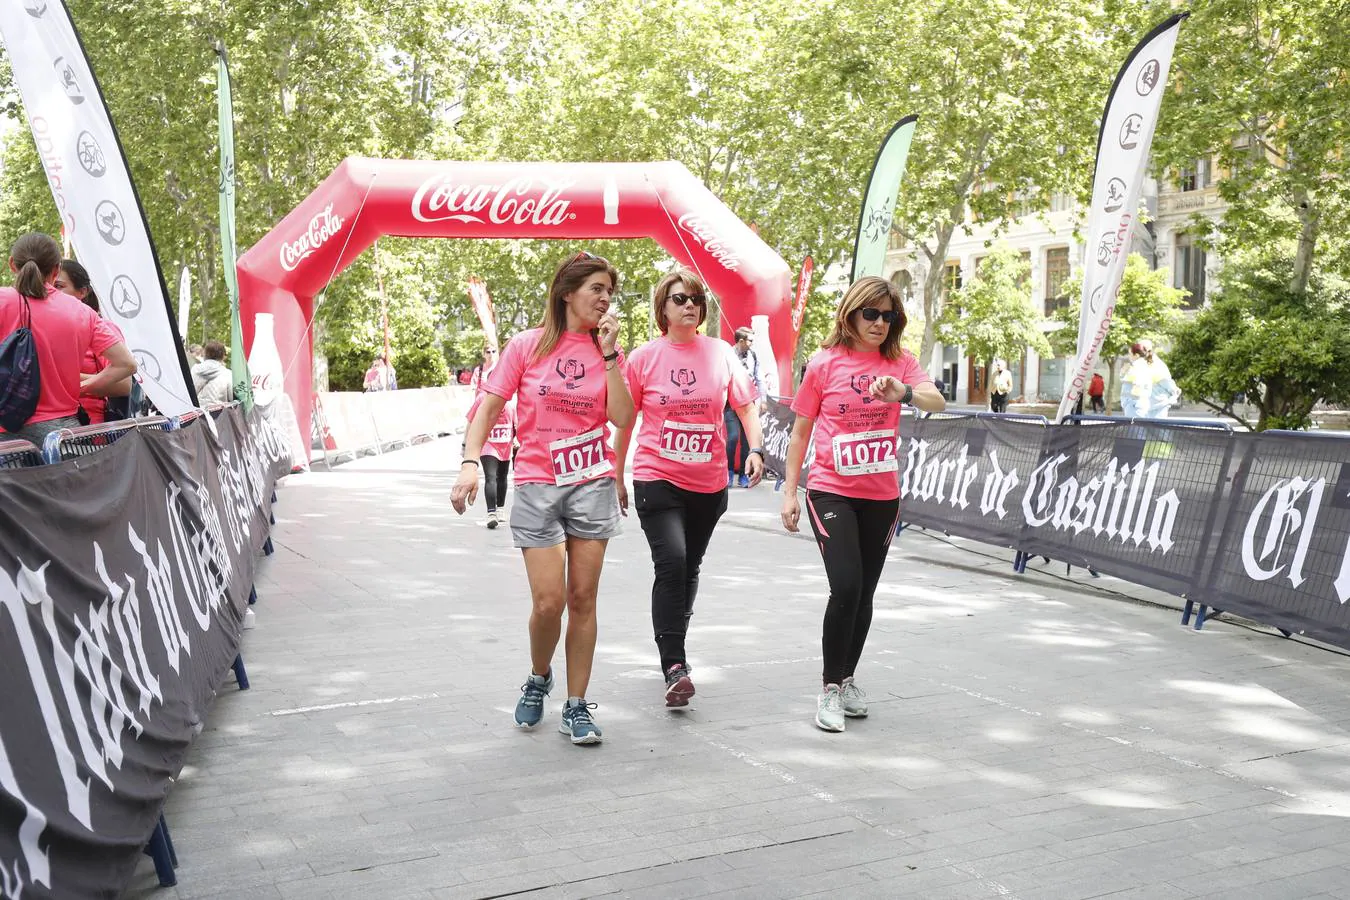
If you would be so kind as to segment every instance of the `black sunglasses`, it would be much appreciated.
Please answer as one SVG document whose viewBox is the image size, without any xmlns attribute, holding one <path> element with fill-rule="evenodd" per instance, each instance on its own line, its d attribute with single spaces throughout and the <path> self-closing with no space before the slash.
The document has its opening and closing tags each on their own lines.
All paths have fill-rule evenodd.
<svg viewBox="0 0 1350 900">
<path fill-rule="evenodd" d="M 707 298 L 705 294 L 697 294 L 675 293 L 668 296 L 668 300 L 675 303 L 678 306 L 685 306 L 692 302 L 695 306 L 702 307 L 706 306 Z"/>
<path fill-rule="evenodd" d="M 899 313 L 893 310 L 882 310 L 872 307 L 865 307 L 859 311 L 865 321 L 874 322 L 880 319 L 889 325 L 895 324 L 899 319 Z"/>
</svg>

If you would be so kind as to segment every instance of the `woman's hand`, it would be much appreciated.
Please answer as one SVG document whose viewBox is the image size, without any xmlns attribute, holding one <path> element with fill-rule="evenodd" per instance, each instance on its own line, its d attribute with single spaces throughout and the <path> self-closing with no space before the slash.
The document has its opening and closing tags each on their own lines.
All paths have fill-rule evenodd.
<svg viewBox="0 0 1350 900">
<path fill-rule="evenodd" d="M 603 355 L 612 355 L 616 350 L 619 333 L 619 321 L 613 314 L 607 313 L 600 320 L 597 327 L 600 344 Z"/>
<path fill-rule="evenodd" d="M 795 491 L 785 495 L 782 506 L 781 515 L 782 521 L 786 530 L 792 533 L 797 533 L 801 512 L 800 502 Z"/>
<path fill-rule="evenodd" d="M 451 503 L 456 512 L 461 515 L 466 511 L 467 507 L 473 504 L 478 492 L 478 465 L 470 462 L 462 463 L 457 480 L 451 492 Z"/>
<path fill-rule="evenodd" d="M 757 452 L 753 452 L 746 455 L 745 466 L 746 474 L 749 480 L 749 486 L 754 487 L 758 485 L 763 477 L 765 466 L 761 454 Z"/>
<path fill-rule="evenodd" d="M 880 376 L 873 380 L 868 388 L 871 396 L 884 402 L 897 403 L 901 402 L 906 392 L 906 385 L 894 376 Z"/>
<path fill-rule="evenodd" d="M 628 513 L 629 503 L 629 497 L 626 485 L 621 478 L 617 480 L 617 492 L 620 511 L 622 516 L 626 517 Z"/>
</svg>

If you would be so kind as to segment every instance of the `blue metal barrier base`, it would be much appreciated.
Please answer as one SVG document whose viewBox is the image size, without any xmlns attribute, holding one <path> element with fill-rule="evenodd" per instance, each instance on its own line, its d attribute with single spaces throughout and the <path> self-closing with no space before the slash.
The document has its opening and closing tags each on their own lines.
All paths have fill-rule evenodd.
<svg viewBox="0 0 1350 900">
<path fill-rule="evenodd" d="M 1191 599 L 1187 599 L 1184 607 L 1181 623 L 1184 627 L 1190 624 L 1192 616 L 1195 615 L 1194 631 L 1200 631 L 1206 621 L 1216 615 L 1221 615 L 1224 611 L 1220 609 L 1211 607 L 1206 604 L 1198 603 Z"/>
<path fill-rule="evenodd" d="M 246 670 L 241 655 L 237 655 L 232 665 L 238 686 L 241 691 L 250 690 L 250 685 Z"/>
<path fill-rule="evenodd" d="M 269 535 L 263 546 L 263 553 L 268 556 L 273 555 L 275 551 L 272 540 Z"/>
<path fill-rule="evenodd" d="M 154 863 L 159 882 L 162 887 L 174 886 L 178 883 L 175 872 L 178 862 L 165 817 L 161 815 L 148 843 L 142 853 L 151 857 Z"/>
<path fill-rule="evenodd" d="M 256 586 L 251 587 L 249 600 L 248 601 L 249 605 L 255 605 L 258 599 L 256 591 Z"/>
</svg>

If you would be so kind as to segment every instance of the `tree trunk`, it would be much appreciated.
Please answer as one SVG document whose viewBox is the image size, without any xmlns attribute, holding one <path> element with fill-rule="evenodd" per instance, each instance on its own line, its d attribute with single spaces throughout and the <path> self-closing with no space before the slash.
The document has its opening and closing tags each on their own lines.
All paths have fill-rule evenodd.
<svg viewBox="0 0 1350 900">
<path fill-rule="evenodd" d="M 941 292 L 944 284 L 946 255 L 956 226 L 954 221 L 941 227 L 937 232 L 934 250 L 929 256 L 929 269 L 925 278 L 924 286 L 923 307 L 925 320 L 919 360 L 931 372 L 933 364 L 932 353 L 936 339 L 935 330 L 936 322 L 942 311 L 942 303 Z"/>
<path fill-rule="evenodd" d="M 1291 293 L 1302 296 L 1306 291 L 1313 260 L 1319 225 L 1319 214 L 1306 190 L 1300 188 L 1295 191 L 1294 199 L 1295 211 L 1298 216 L 1301 226 L 1297 240 L 1292 277 L 1289 286 Z"/>
</svg>

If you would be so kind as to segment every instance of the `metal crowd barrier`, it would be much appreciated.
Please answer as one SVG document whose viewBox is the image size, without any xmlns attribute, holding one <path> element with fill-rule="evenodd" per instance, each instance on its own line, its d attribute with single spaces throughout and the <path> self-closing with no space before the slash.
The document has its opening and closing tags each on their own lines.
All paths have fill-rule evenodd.
<svg viewBox="0 0 1350 900">
<path fill-rule="evenodd" d="M 208 415 L 214 418 L 237 404 L 236 400 L 230 403 L 213 403 L 202 409 L 194 409 L 176 417 L 156 416 L 136 418 L 109 423 L 65 429 L 49 434 L 40 448 L 24 440 L 0 441 L 0 469 L 10 469 L 58 463 L 64 460 L 90 455 L 110 446 L 135 429 L 144 428 L 174 431 Z"/>
<path fill-rule="evenodd" d="M 43 460 L 42 454 L 38 447 L 28 441 L 19 439 L 0 441 L 0 469 L 15 469 L 43 465 Z"/>
<path fill-rule="evenodd" d="M 1211 419 L 1183 419 L 1110 416 L 1095 414 L 1071 414 L 1061 419 L 1061 424 L 1092 424 L 1143 425 L 1163 427 L 1175 427 L 1223 430 L 1231 433 L 1233 429 L 1231 424 L 1223 420 Z"/>
</svg>

